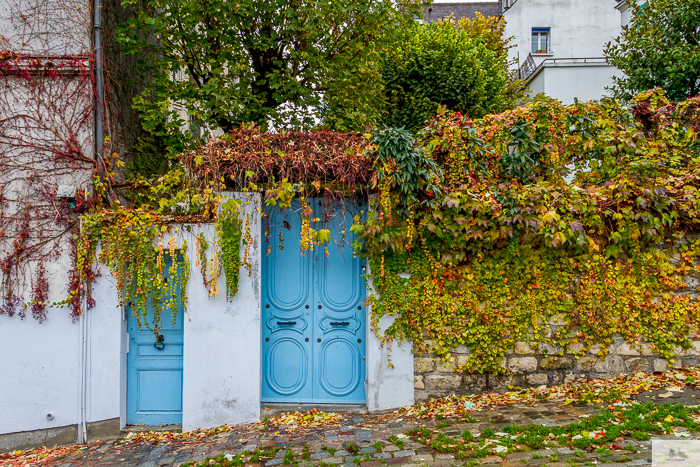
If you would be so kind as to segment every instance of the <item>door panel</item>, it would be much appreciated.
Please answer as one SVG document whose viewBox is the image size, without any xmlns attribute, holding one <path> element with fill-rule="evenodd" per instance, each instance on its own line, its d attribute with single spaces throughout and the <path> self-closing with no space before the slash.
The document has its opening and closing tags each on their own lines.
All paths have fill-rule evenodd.
<svg viewBox="0 0 700 467">
<path fill-rule="evenodd" d="M 358 258 L 354 258 L 349 245 L 341 249 L 334 243 L 329 245 L 327 257 L 322 251 L 318 256 L 318 265 L 320 270 L 318 274 L 318 285 L 319 299 L 323 306 L 337 312 L 352 310 L 360 301 L 364 300 L 364 281 Z M 330 230 L 334 236 L 336 231 Z M 345 238 L 341 242 L 346 243 Z"/>
<path fill-rule="evenodd" d="M 352 340 L 335 335 L 326 340 L 319 350 L 319 363 L 318 382 L 327 397 L 341 397 L 351 395 L 359 386 L 361 379 L 359 364 L 361 360 L 361 356 L 356 345 Z M 363 402 L 365 398 L 361 397 L 359 402 Z"/>
<path fill-rule="evenodd" d="M 309 357 L 306 348 L 296 339 L 288 337 L 284 337 L 275 340 L 269 347 L 267 354 L 268 358 L 267 363 L 267 380 L 272 390 L 281 395 L 286 396 L 292 395 L 297 393 L 307 384 L 307 374 Z"/>
<path fill-rule="evenodd" d="M 182 424 L 183 317 L 182 308 L 178 308 L 175 324 L 172 324 L 169 314 L 162 316 L 163 349 L 154 348 L 156 338 L 151 330 L 140 328 L 130 309 L 127 326 L 130 340 L 127 361 L 127 424 L 140 425 Z M 164 266 L 166 276 L 170 281 L 169 274 L 170 259 L 166 258 Z M 146 319 L 149 323 L 153 323 L 153 310 L 149 309 Z M 181 256 L 178 265 L 178 274 L 181 273 Z"/>
<path fill-rule="evenodd" d="M 365 401 L 364 381 L 365 377 L 365 308 L 363 302 L 366 293 L 361 260 L 354 256 L 350 246 L 355 238 L 350 229 L 354 217 L 360 210 L 359 206 L 347 200 L 344 214 L 337 205 L 333 210 L 337 213 L 328 223 L 328 227 L 331 231 L 331 239 L 326 252 L 320 249 L 315 256 L 316 277 L 314 295 L 316 303 L 315 312 L 315 331 L 322 339 L 322 345 L 317 345 L 315 349 L 316 370 L 314 380 L 314 395 L 317 400 L 327 402 L 361 403 Z M 324 218 L 324 211 L 329 211 L 328 201 L 321 201 L 316 204 L 317 217 Z"/>
<path fill-rule="evenodd" d="M 298 200 L 293 200 L 290 209 L 281 210 L 276 207 L 267 209 L 266 236 L 269 241 L 269 248 L 262 260 L 263 294 L 263 383 L 262 399 L 268 401 L 307 401 L 312 399 L 312 387 L 309 376 L 311 365 L 312 336 L 311 323 L 311 272 L 312 260 L 308 255 L 303 257 L 300 245 L 301 231 L 301 219 Z"/>
<path fill-rule="evenodd" d="M 310 267 L 310 262 L 307 257 L 301 255 L 300 241 L 301 223 L 301 217 L 298 212 L 299 204 L 298 200 L 293 200 L 291 209 L 285 210 L 274 208 L 268 211 L 270 245 L 274 250 L 274 254 L 266 255 L 267 260 L 264 268 L 266 293 L 270 305 L 277 310 L 292 311 L 300 308 L 307 303 L 309 293 Z"/>
<path fill-rule="evenodd" d="M 263 402 L 311 402 L 364 403 L 365 347 L 364 341 L 365 319 L 363 300 L 365 296 L 362 262 L 353 256 L 350 245 L 354 239 L 349 229 L 359 208 L 349 203 L 350 209 L 345 213 L 341 212 L 342 204 L 335 206 L 323 205 L 329 201 L 312 199 L 308 200 L 316 218 L 329 219 L 323 226 L 331 230 L 331 239 L 327 249 L 317 247 L 303 256 L 300 246 L 301 219 L 298 200 L 294 200 L 291 209 L 284 213 L 275 207 L 268 210 L 267 240 L 268 254 L 263 257 Z M 335 214 L 330 220 L 330 211 Z"/>
</svg>

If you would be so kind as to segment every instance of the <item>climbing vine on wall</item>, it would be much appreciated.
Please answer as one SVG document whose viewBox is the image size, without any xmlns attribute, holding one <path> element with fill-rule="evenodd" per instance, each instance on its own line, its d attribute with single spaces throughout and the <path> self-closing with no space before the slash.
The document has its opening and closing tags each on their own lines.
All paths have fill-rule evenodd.
<svg viewBox="0 0 700 467">
<path fill-rule="evenodd" d="M 88 52 L 52 55 L 51 44 L 33 44 L 45 24 L 36 23 L 26 9 L 47 7 L 51 12 L 56 5 L 25 2 L 21 5 L 9 0 L 2 5 L 13 20 L 28 22 L 26 28 L 16 23 L 3 32 L 12 38 L 0 37 L 0 268 L 2 272 L 0 283 L 0 315 L 24 317 L 29 309 L 33 318 L 44 321 L 56 289 L 67 287 L 72 293 L 80 290 L 74 263 L 70 268 L 71 256 L 67 255 L 74 247 L 72 239 L 79 231 L 79 216 L 93 205 L 93 201 L 85 189 L 90 181 L 96 163 L 90 153 L 94 107 L 91 85 L 91 60 Z M 71 199 L 59 198 L 56 193 L 60 185 L 78 187 Z M 69 305 L 72 319 L 78 318 L 83 297 L 74 293 L 75 299 Z M 49 48 L 38 53 L 22 52 L 30 46 Z M 81 18 L 72 18 L 64 27 L 73 29 Z"/>
<path fill-rule="evenodd" d="M 240 204 L 237 200 L 230 199 L 221 205 L 221 212 L 216 222 L 217 238 L 222 254 L 222 259 L 226 282 L 226 295 L 227 299 L 232 298 L 238 290 L 239 272 L 242 262 L 240 251 L 240 247 L 242 236 L 242 227 L 243 221 L 239 218 Z"/>
<path fill-rule="evenodd" d="M 157 215 L 147 210 L 131 209 L 118 209 L 110 212 L 96 211 L 84 217 L 78 252 L 79 265 L 101 263 L 108 267 L 112 276 L 116 279 L 120 306 L 128 307 L 137 320 L 139 326 L 150 330 L 157 335 L 161 333 L 163 314 L 169 315 L 171 323 L 175 322 L 178 310 L 186 308 L 189 271 L 186 238 L 178 245 L 180 228 L 161 224 Z"/>
<path fill-rule="evenodd" d="M 567 348 L 580 352 L 597 343 L 605 349 L 618 334 L 633 345 L 648 341 L 659 354 L 672 359 L 700 330 L 696 288 L 686 288 L 698 271 L 698 243 L 692 232 L 697 229 L 700 167 L 700 98 L 673 105 L 658 91 L 650 91 L 627 106 L 611 100 L 565 107 L 555 101 L 539 97 L 530 105 L 474 122 L 458 114 L 445 114 L 431 121 L 416 144 L 428 151 L 427 159 L 416 159 L 416 165 L 429 169 L 436 162 L 442 171 L 432 170 L 421 185 L 407 185 L 406 169 L 389 163 L 383 183 L 389 183 L 365 221 L 358 219 L 353 229 L 364 239 L 354 247 L 369 258 L 375 293 L 368 298 L 376 318 L 390 313 L 397 319 L 384 335 L 385 339 L 410 339 L 418 352 L 432 352 L 447 359 L 451 349 L 463 343 L 471 350 L 469 357 L 457 363 L 462 370 L 503 372 L 502 358 L 520 340 L 557 353 Z M 375 142 L 378 154 L 391 142 L 381 138 Z M 434 184 L 444 189 L 435 200 Z"/>
</svg>

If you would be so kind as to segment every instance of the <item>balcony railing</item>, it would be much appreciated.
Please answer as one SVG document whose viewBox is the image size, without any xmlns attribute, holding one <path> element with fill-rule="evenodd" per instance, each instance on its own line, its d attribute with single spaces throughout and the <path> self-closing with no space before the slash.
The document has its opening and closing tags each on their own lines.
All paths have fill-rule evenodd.
<svg viewBox="0 0 700 467">
<path fill-rule="evenodd" d="M 518 70 L 516 76 L 517 79 L 522 80 L 526 80 L 535 71 L 536 67 L 534 60 L 531 54 L 528 54 L 528 56 Z"/>
</svg>

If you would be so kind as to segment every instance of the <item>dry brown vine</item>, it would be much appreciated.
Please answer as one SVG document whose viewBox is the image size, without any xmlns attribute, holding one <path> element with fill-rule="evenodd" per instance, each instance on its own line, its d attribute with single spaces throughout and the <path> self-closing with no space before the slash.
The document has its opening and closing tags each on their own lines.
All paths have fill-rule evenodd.
<svg viewBox="0 0 700 467">
<path fill-rule="evenodd" d="M 0 150 L 0 266 L 3 274 L 0 283 L 0 314 L 25 316 L 28 309 L 39 322 L 45 320 L 48 305 L 67 296 L 66 289 L 75 290 L 81 286 L 74 268 L 75 241 L 79 232 L 79 214 L 91 206 L 90 189 L 94 167 L 94 121 L 93 56 L 90 38 L 90 4 L 79 0 L 0 0 Z M 61 199 L 56 196 L 59 184 L 78 187 L 75 199 Z M 81 293 L 70 304 L 73 319 L 81 313 Z"/>
</svg>

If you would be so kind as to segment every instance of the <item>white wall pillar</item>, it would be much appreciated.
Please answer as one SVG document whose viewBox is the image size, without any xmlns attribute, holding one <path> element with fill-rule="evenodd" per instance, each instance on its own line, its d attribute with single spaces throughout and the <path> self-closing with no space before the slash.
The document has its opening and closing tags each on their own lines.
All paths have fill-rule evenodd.
<svg viewBox="0 0 700 467">
<path fill-rule="evenodd" d="M 227 303 L 225 295 L 225 281 L 223 274 L 219 279 L 219 297 L 210 297 L 202 284 L 201 274 L 195 266 L 196 250 L 195 243 L 188 242 L 188 251 L 191 267 L 189 287 L 189 303 L 184 316 L 183 409 L 183 431 L 199 428 L 251 422 L 259 420 L 261 389 L 261 349 L 260 254 L 261 222 L 259 209 L 261 201 L 259 194 L 236 194 L 236 198 L 243 199 L 243 217 L 248 216 L 253 242 L 251 250 L 252 262 L 252 275 L 241 267 L 238 293 Z M 215 225 L 209 224 L 200 227 L 192 226 L 192 238 L 200 232 L 204 233 L 210 244 L 214 241 Z"/>
<path fill-rule="evenodd" d="M 384 346 L 371 328 L 371 308 L 367 307 L 367 341 L 366 354 L 367 382 L 366 394 L 368 412 L 378 412 L 414 404 L 414 371 L 412 346 L 411 342 L 392 343 L 391 348 Z M 378 322 L 379 331 L 382 335 L 388 327 L 395 321 L 395 316 L 388 315 L 380 318 Z M 367 294 L 373 293 L 372 284 L 369 280 Z M 390 361 L 393 366 L 389 366 Z"/>
</svg>

